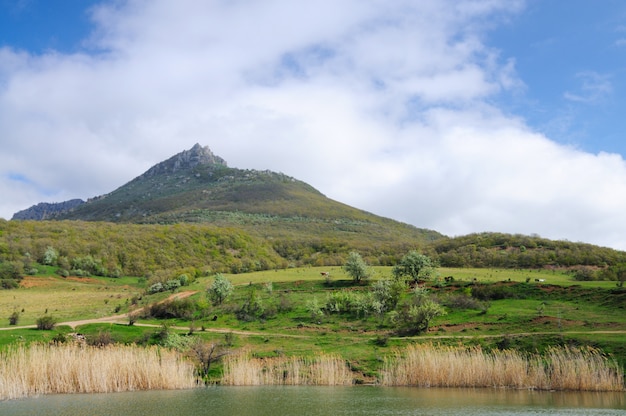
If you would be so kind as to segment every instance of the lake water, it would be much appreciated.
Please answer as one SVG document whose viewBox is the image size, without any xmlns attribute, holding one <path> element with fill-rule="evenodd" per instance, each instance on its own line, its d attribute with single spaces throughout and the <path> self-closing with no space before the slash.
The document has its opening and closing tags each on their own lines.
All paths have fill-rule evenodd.
<svg viewBox="0 0 626 416">
<path fill-rule="evenodd" d="M 311 415 L 461 415 L 466 416 L 511 415 L 604 415 L 626 415 L 626 393 L 547 392 L 486 389 L 441 389 L 374 387 L 367 386 L 351 387 L 290 387 L 265 386 L 261 387 L 213 387 L 180 391 L 155 391 L 103 394 L 52 395 L 12 401 L 0 402 L 0 416 L 47 416 L 96 416 L 123 415 L 127 416 L 160 415 L 262 416 Z"/>
</svg>

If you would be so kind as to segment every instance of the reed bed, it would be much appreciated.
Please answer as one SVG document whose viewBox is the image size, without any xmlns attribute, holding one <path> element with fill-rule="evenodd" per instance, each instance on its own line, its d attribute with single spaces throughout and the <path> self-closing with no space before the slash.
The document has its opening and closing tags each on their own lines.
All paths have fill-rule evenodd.
<svg viewBox="0 0 626 416">
<path fill-rule="evenodd" d="M 101 348 L 75 344 L 50 345 L 46 344 L 33 344 L 29 346 L 12 346 L 0 353 L 0 400 L 12 399 L 36 395 L 59 393 L 98 393 L 158 389 L 177 389 L 190 388 L 196 385 L 195 369 L 192 363 L 184 360 L 181 355 L 174 351 L 156 347 L 146 348 L 133 345 L 113 345 Z"/>
<path fill-rule="evenodd" d="M 380 381 L 382 385 L 391 386 L 450 387 L 500 387 L 526 389 L 597 391 L 624 391 L 623 371 L 614 360 L 608 359 L 597 350 L 590 348 L 581 348 L 557 347 L 549 349 L 545 354 L 526 354 L 511 350 L 497 350 L 486 352 L 479 347 L 436 346 L 431 344 L 416 344 L 396 351 L 394 355 L 385 360 Z"/>
<path fill-rule="evenodd" d="M 227 357 L 224 361 L 224 374 L 222 380 L 222 384 L 235 386 L 270 385 L 352 385 L 352 374 L 343 360 L 333 355 L 322 355 L 312 358 L 286 357 L 260 358 L 254 358 L 246 352 L 241 354 Z"/>
</svg>

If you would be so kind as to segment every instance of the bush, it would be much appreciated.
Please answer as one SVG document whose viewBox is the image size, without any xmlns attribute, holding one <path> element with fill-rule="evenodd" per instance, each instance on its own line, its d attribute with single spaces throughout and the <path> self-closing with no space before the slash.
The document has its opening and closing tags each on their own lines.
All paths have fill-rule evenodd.
<svg viewBox="0 0 626 416">
<path fill-rule="evenodd" d="M 144 318 L 171 319 L 177 318 L 182 319 L 189 320 L 193 318 L 198 309 L 196 304 L 193 300 L 185 298 L 187 299 L 175 299 L 168 301 L 155 303 L 145 310 Z"/>
<path fill-rule="evenodd" d="M 174 291 L 179 288 L 180 288 L 181 284 L 180 280 L 176 279 L 176 280 L 167 280 L 163 286 L 165 291 Z"/>
<path fill-rule="evenodd" d="M 471 296 L 479 300 L 485 301 L 490 300 L 498 300 L 512 298 L 516 298 L 521 297 L 510 288 L 509 287 L 492 284 L 475 284 L 471 289 Z"/>
<path fill-rule="evenodd" d="M 147 289 L 148 293 L 152 294 L 164 291 L 164 286 L 161 282 L 157 282 L 153 284 Z"/>
<path fill-rule="evenodd" d="M 571 273 L 575 281 L 592 281 L 596 280 L 596 272 L 593 268 L 581 266 L 572 270 Z"/>
<path fill-rule="evenodd" d="M 103 347 L 111 344 L 116 343 L 112 336 L 110 331 L 100 331 L 96 334 L 91 336 L 86 337 L 86 343 L 91 346 Z"/>
<path fill-rule="evenodd" d="M 472 297 L 465 294 L 457 294 L 455 295 L 451 295 L 446 298 L 443 303 L 446 306 L 452 309 L 462 310 L 471 309 L 481 310 L 485 307 L 480 301 Z"/>
<path fill-rule="evenodd" d="M 3 281 L 2 284 L 3 288 L 13 288 L 18 286 L 24 272 L 24 266 L 19 262 L 0 262 L 0 280 L 5 280 L 11 282 L 6 284 Z"/>
<path fill-rule="evenodd" d="M 44 315 L 36 320 L 36 325 L 38 330 L 52 330 L 56 324 L 57 323 L 56 319 L 49 315 Z"/>
<path fill-rule="evenodd" d="M 15 289 L 19 287 L 19 281 L 15 279 L 4 279 L 0 280 L 0 287 L 3 289 Z"/>
<path fill-rule="evenodd" d="M 15 311 L 9 316 L 9 325 L 17 325 L 19 321 L 20 316 L 19 312 Z"/>
<path fill-rule="evenodd" d="M 404 305 L 399 311 L 393 311 L 391 318 L 393 322 L 397 327 L 399 333 L 408 334 L 417 334 L 428 331 L 431 320 L 436 317 L 445 315 L 446 313 L 443 307 L 438 303 L 427 297 L 422 296 L 417 298 L 412 302 Z"/>
</svg>

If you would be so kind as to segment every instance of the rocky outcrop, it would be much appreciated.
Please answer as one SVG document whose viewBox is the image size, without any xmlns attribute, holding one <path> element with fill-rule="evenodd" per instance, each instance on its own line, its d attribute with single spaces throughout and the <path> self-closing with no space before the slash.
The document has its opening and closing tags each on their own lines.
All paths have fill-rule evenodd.
<svg viewBox="0 0 626 416">
<path fill-rule="evenodd" d="M 214 155 L 208 146 L 203 147 L 196 143 L 191 149 L 182 152 L 152 167 L 141 176 L 145 178 L 165 174 L 170 174 L 175 173 L 181 170 L 185 170 L 190 169 L 198 165 L 203 164 L 227 166 L 227 164 L 225 160 L 218 156 Z"/>
<path fill-rule="evenodd" d="M 73 199 L 71 200 L 58 203 L 40 203 L 29 208 L 18 212 L 13 215 L 12 220 L 44 220 L 53 218 L 61 214 L 68 212 L 85 203 L 82 199 Z"/>
</svg>

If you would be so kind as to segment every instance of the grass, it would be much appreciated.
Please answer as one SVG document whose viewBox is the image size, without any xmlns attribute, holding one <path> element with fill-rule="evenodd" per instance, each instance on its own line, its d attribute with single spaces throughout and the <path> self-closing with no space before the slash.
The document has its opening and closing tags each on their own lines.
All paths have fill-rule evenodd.
<svg viewBox="0 0 626 416">
<path fill-rule="evenodd" d="M 110 278 L 78 278 L 74 277 L 64 278 L 56 276 L 26 276 L 19 289 L 0 292 L 0 327 L 9 327 L 8 317 L 14 310 L 20 314 L 18 325 L 33 325 L 40 316 L 47 314 L 52 315 L 60 321 L 103 317 L 115 314 L 115 309 L 119 306 L 121 311 L 127 310 L 131 299 L 135 296 L 140 296 L 143 290 L 137 278 L 124 278 L 119 280 Z"/>
<path fill-rule="evenodd" d="M 478 347 L 469 348 L 461 346 L 436 346 L 431 344 L 409 346 L 395 351 L 394 355 L 386 359 L 380 383 L 387 386 L 454 387 L 497 387 L 550 390 L 607 391 L 624 391 L 624 383 L 622 372 L 615 361 L 608 359 L 595 349 L 586 348 L 552 347 L 542 355 L 534 354 L 528 355 L 512 350 L 494 350 L 487 352 Z"/>
<path fill-rule="evenodd" d="M 337 356 L 331 355 L 321 355 L 311 358 L 287 357 L 257 358 L 252 357 L 248 351 L 241 354 L 227 357 L 224 363 L 224 374 L 222 380 L 223 384 L 236 386 L 251 385 L 352 385 L 353 377 L 344 360 Z"/>
<path fill-rule="evenodd" d="M 196 385 L 195 370 L 192 364 L 182 359 L 181 355 L 177 352 L 156 347 L 146 348 L 119 345 L 101 348 L 89 347 L 73 343 L 60 345 L 33 344 L 29 346 L 15 345 L 0 353 L 0 400 L 12 399 L 42 394 L 61 393 L 96 393 L 159 389 L 175 389 L 190 388 Z"/>
</svg>

